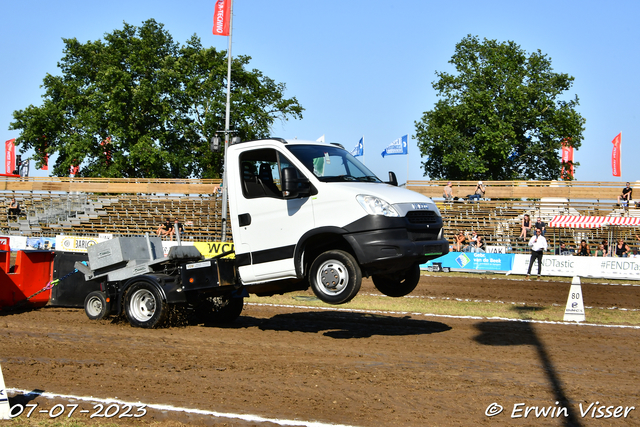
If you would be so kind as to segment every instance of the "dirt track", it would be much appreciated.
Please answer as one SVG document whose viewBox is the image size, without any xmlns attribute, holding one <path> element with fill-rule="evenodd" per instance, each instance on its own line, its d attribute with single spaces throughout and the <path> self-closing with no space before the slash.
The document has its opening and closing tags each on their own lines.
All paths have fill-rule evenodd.
<svg viewBox="0 0 640 427">
<path fill-rule="evenodd" d="M 207 325 L 151 330 L 132 328 L 126 322 L 90 321 L 80 309 L 46 308 L 25 313 L 0 315 L 0 362 L 7 388 L 161 404 L 228 413 L 252 414 L 271 419 L 289 419 L 364 426 L 443 426 L 489 424 L 502 425 L 640 425 L 638 329 L 632 329 L 417 316 L 382 315 L 302 308 L 284 308 L 247 305 L 238 321 L 227 327 Z M 424 279 L 412 295 L 520 302 L 533 306 L 567 302 L 568 284 L 444 276 Z M 640 308 L 640 286 L 583 285 L 586 306 Z M 173 421 L 205 425 L 276 425 L 263 423 L 151 410 L 140 420 L 168 425 Z M 598 411 L 580 414 L 593 404 L 626 408 L 627 417 L 596 419 Z M 532 407 L 553 407 L 550 415 L 536 417 L 534 409 L 527 418 L 512 418 Z M 33 398 L 39 409 L 70 401 Z M 484 414 L 494 401 L 505 409 L 492 418 Z M 17 394 L 10 404 L 25 403 L 32 398 Z M 375 292 L 370 282 L 365 280 L 362 292 Z M 73 419 L 87 419 L 76 413 Z"/>
</svg>

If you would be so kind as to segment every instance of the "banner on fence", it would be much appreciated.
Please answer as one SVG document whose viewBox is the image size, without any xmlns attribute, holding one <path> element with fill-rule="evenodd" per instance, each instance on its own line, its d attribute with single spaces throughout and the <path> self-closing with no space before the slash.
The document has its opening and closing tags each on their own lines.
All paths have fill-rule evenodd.
<svg viewBox="0 0 640 427">
<path fill-rule="evenodd" d="M 476 270 L 489 271 L 506 272 L 510 271 L 512 267 L 513 255 L 509 254 L 491 253 L 463 252 L 451 252 L 420 266 L 425 269 L 433 265 L 434 261 L 441 263 L 443 268 L 447 267 L 454 270 Z"/>
</svg>

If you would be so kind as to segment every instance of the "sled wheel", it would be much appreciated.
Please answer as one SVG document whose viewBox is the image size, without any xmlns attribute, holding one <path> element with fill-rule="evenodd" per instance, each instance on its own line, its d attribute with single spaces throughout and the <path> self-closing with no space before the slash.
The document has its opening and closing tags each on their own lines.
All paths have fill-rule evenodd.
<svg viewBox="0 0 640 427">
<path fill-rule="evenodd" d="M 89 293 L 85 299 L 84 304 L 85 312 L 88 318 L 92 320 L 98 320 L 102 319 L 109 314 L 110 310 L 110 303 L 107 302 L 104 292 L 98 291 L 94 291 Z"/>
<path fill-rule="evenodd" d="M 126 315 L 131 325 L 135 327 L 148 328 L 154 328 L 161 325 L 167 314 L 167 306 L 156 287 L 150 284 L 143 282 L 137 282 L 132 285 L 127 293 L 125 300 L 125 309 Z"/>
</svg>

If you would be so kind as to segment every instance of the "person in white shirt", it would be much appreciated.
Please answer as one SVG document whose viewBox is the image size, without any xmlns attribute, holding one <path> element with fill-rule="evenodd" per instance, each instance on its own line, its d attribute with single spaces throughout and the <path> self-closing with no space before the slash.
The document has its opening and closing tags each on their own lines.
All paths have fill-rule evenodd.
<svg viewBox="0 0 640 427">
<path fill-rule="evenodd" d="M 526 279 L 530 279 L 529 278 L 534 261 L 537 260 L 538 262 L 538 279 L 540 279 L 542 263 L 542 259 L 543 253 L 547 248 L 547 242 L 545 238 L 541 233 L 543 231 L 539 228 L 536 228 L 536 233 L 530 240 L 528 244 L 531 248 L 531 256 L 527 274 Z"/>
</svg>

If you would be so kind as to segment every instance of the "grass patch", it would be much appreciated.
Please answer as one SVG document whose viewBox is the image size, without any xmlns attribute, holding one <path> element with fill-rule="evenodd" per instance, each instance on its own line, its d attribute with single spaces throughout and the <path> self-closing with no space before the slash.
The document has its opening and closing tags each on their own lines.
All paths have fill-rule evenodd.
<svg viewBox="0 0 640 427">
<path fill-rule="evenodd" d="M 313 308 L 328 308 L 406 313 L 460 316 L 471 316 L 483 318 L 491 318 L 496 317 L 514 319 L 563 322 L 565 305 L 547 305 L 543 306 L 534 304 L 493 301 L 461 300 L 433 297 L 412 297 L 394 298 L 378 295 L 360 293 L 349 303 L 337 306 L 332 306 L 321 302 L 310 290 L 269 297 L 259 297 L 252 295 L 244 300 L 249 303 L 302 306 Z M 600 308 L 585 308 L 586 323 L 599 324 L 640 325 L 640 311 Z M 570 283 L 571 279 L 560 278 Z"/>
</svg>

